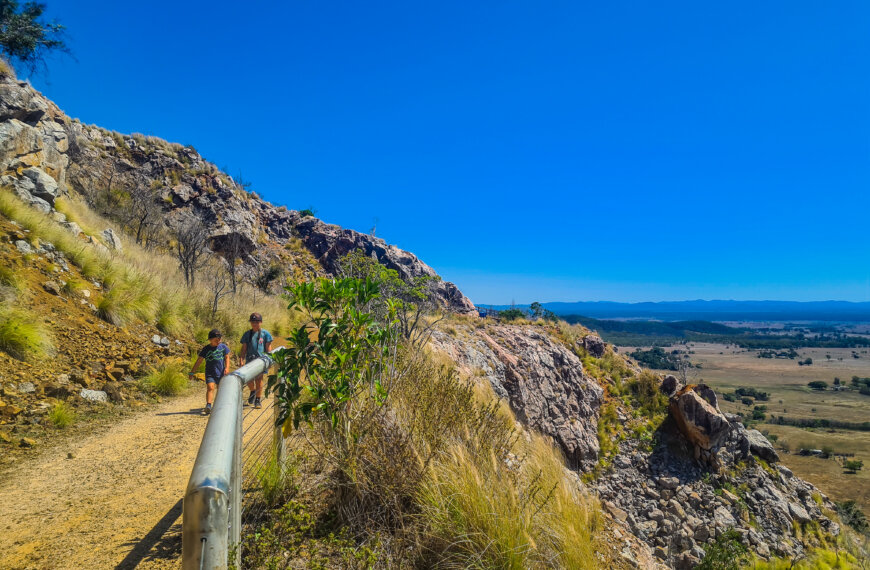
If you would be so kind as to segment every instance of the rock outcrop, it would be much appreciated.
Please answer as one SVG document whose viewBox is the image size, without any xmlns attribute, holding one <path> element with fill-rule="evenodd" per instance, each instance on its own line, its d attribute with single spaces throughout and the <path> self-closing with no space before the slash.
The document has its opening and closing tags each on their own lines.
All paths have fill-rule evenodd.
<svg viewBox="0 0 870 570">
<path fill-rule="evenodd" d="M 10 188 L 27 203 L 47 213 L 51 212 L 56 198 L 61 192 L 72 191 L 84 196 L 90 204 L 117 217 L 127 209 L 112 203 L 112 192 L 120 189 L 145 201 L 148 207 L 160 214 L 154 217 L 164 225 L 187 214 L 194 214 L 208 223 L 213 251 L 226 251 L 233 244 L 233 253 L 243 261 L 241 273 L 253 279 L 273 265 L 293 264 L 292 256 L 287 253 L 295 239 L 316 258 L 319 267 L 300 266 L 303 276 L 336 275 L 339 257 L 357 248 L 398 273 L 405 280 L 418 276 L 436 276 L 435 271 L 412 254 L 373 236 L 327 224 L 313 217 L 267 203 L 243 188 L 230 177 L 205 160 L 192 148 L 141 135 L 125 136 L 71 119 L 27 83 L 0 76 L 0 185 Z M 463 313 L 473 312 L 474 306 L 453 283 L 439 281 L 433 288 L 433 295 L 446 309 Z M 110 236 L 103 236 L 110 247 L 121 243 Z"/>
<path fill-rule="evenodd" d="M 433 346 L 449 354 L 457 362 L 469 369 L 482 370 L 495 392 L 507 400 L 522 423 L 551 437 L 563 450 L 570 464 L 583 470 L 591 469 L 598 460 L 597 420 L 603 400 L 603 390 L 597 382 L 585 373 L 580 359 L 564 345 L 553 340 L 545 333 L 523 327 L 504 325 L 488 327 L 487 332 L 480 331 L 467 341 L 458 345 L 452 336 L 436 332 L 433 338 Z"/>
<path fill-rule="evenodd" d="M 807 524 L 817 524 L 824 532 L 837 536 L 840 527 L 825 516 L 822 509 L 833 510 L 835 506 L 816 488 L 775 463 L 779 456 L 761 432 L 745 429 L 739 417 L 722 414 L 714 391 L 705 385 L 682 386 L 675 376 L 665 376 L 659 388 L 670 397 L 666 420 L 657 427 L 653 441 L 634 436 L 632 426 L 643 425 L 644 418 L 618 400 L 608 399 L 602 389 L 610 380 L 592 377 L 568 346 L 550 336 L 542 327 L 488 325 L 449 333 L 435 332 L 431 346 L 449 356 L 467 376 L 487 379 L 497 395 L 507 400 L 523 425 L 551 436 L 578 472 L 597 473 L 588 484 L 617 528 L 642 540 L 659 563 L 670 568 L 692 568 L 704 558 L 706 550 L 725 530 L 734 529 L 747 547 L 762 558 L 800 556 L 805 548 L 793 530 Z M 616 451 L 605 457 L 597 440 L 606 405 L 616 406 L 615 413 Z M 586 343 L 586 336 L 575 343 L 592 356 Z M 640 566 L 627 558 L 629 565 Z M 626 362 L 626 369 L 636 370 Z"/>
<path fill-rule="evenodd" d="M 712 460 L 731 430 L 731 424 L 718 408 L 716 404 L 715 393 L 706 386 L 696 386 L 690 385 L 679 389 L 669 400 L 669 411 L 686 440 L 694 446 L 694 454 L 696 459 L 703 458 L 708 461 Z"/>
</svg>

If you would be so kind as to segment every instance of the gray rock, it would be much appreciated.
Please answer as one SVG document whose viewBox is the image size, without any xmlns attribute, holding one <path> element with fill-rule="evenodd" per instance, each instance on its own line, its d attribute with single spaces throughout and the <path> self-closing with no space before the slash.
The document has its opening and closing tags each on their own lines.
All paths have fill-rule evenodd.
<svg viewBox="0 0 870 570">
<path fill-rule="evenodd" d="M 122 250 L 122 243 L 120 238 L 111 228 L 107 228 L 100 233 L 102 237 L 108 247 L 115 250 L 120 251 Z"/>
<path fill-rule="evenodd" d="M 100 390 L 82 389 L 79 395 L 84 399 L 93 402 L 108 402 L 108 396 L 106 392 Z"/>
<path fill-rule="evenodd" d="M 752 453 L 768 462 L 778 462 L 779 458 L 778 454 L 768 439 L 760 432 L 754 429 L 750 429 L 745 431 L 743 435 L 749 443 L 749 448 Z"/>
<path fill-rule="evenodd" d="M 682 386 L 679 380 L 673 375 L 666 375 L 663 379 L 660 387 L 660 391 L 669 397 L 675 394 Z"/>
<path fill-rule="evenodd" d="M 737 525 L 737 521 L 725 507 L 720 506 L 715 509 L 714 514 L 714 520 L 717 527 L 722 528 L 729 528 Z"/>
<path fill-rule="evenodd" d="M 155 335 L 157 334 L 153 335 L 151 339 L 152 343 L 159 345 L 161 345 L 161 339 L 160 335 Z"/>
<path fill-rule="evenodd" d="M 587 352 L 592 356 L 596 358 L 600 358 L 603 357 L 606 351 L 606 344 L 599 336 L 590 334 L 583 337 L 580 342 Z"/>
<path fill-rule="evenodd" d="M 170 340 L 166 337 L 161 337 L 159 343 L 160 345 L 164 347 L 168 347 L 170 344 Z"/>
<path fill-rule="evenodd" d="M 22 174 L 32 182 L 34 189 L 29 191 L 36 197 L 44 200 L 53 206 L 55 200 L 58 194 L 58 185 L 55 179 L 50 176 L 40 169 L 35 167 L 23 169 Z"/>
<path fill-rule="evenodd" d="M 57 296 L 61 295 L 62 291 L 62 286 L 58 283 L 54 281 L 47 281 L 42 284 L 42 286 L 45 291 Z"/>
<path fill-rule="evenodd" d="M 657 480 L 657 484 L 663 489 L 672 490 L 676 489 L 680 483 L 679 479 L 675 477 L 662 477 Z"/>
<path fill-rule="evenodd" d="M 714 408 L 718 410 L 718 400 L 714 390 L 705 384 L 702 383 L 695 386 L 693 390 L 697 393 Z"/>
<path fill-rule="evenodd" d="M 61 224 L 63 227 L 72 233 L 77 236 L 83 233 L 83 230 L 79 227 L 77 223 L 68 221 Z"/>
<path fill-rule="evenodd" d="M 664 514 L 660 509 L 654 509 L 647 514 L 649 519 L 657 522 L 661 522 L 664 518 Z"/>
<path fill-rule="evenodd" d="M 29 243 L 23 240 L 16 240 L 14 243 L 16 247 L 20 253 L 26 255 L 31 254 L 35 251 L 32 248 Z"/>
<path fill-rule="evenodd" d="M 796 520 L 801 523 L 808 523 L 812 521 L 812 518 L 808 514 L 806 510 L 801 506 L 795 503 L 789 503 L 788 508 L 790 515 Z"/>
<path fill-rule="evenodd" d="M 31 382 L 23 382 L 18 385 L 18 391 L 22 393 L 29 394 L 36 392 L 36 385 Z"/>
</svg>

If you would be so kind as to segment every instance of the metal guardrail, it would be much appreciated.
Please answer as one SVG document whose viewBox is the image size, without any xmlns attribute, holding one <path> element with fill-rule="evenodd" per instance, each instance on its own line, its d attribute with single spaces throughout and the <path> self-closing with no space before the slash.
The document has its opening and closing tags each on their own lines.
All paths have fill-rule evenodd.
<svg viewBox="0 0 870 570">
<path fill-rule="evenodd" d="M 230 552 L 234 552 L 236 567 L 240 567 L 241 553 L 239 546 L 241 536 L 242 486 L 243 469 L 242 452 L 243 423 L 242 408 L 242 389 L 245 384 L 269 369 L 274 361 L 268 356 L 263 356 L 241 367 L 222 378 L 183 500 L 182 551 L 182 566 L 184 570 L 223 569 L 228 568 Z M 265 432 L 283 448 L 280 438 L 273 438 L 271 430 Z M 266 420 L 265 425 L 275 425 Z"/>
</svg>

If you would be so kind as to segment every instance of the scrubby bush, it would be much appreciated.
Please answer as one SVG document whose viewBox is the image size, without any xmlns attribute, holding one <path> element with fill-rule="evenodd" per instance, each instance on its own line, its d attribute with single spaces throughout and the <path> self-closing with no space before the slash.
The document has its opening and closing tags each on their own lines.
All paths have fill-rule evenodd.
<svg viewBox="0 0 870 570">
<path fill-rule="evenodd" d="M 819 391 L 825 391 L 828 386 L 827 382 L 823 381 L 812 381 L 807 384 L 812 390 Z"/>
</svg>

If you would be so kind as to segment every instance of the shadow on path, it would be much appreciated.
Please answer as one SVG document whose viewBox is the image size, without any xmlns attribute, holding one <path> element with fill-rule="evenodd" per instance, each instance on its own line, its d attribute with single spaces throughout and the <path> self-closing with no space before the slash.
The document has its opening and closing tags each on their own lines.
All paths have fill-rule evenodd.
<svg viewBox="0 0 870 570">
<path fill-rule="evenodd" d="M 198 408 L 193 408 L 188 411 L 169 412 L 165 412 L 154 414 L 157 416 L 163 416 L 186 415 L 202 415 L 202 407 L 196 407 Z"/>
<path fill-rule="evenodd" d="M 116 566 L 114 570 L 127 570 L 135 568 L 145 560 L 176 560 L 180 558 L 182 545 L 181 538 L 181 523 L 180 518 L 182 514 L 182 498 L 178 501 L 148 533 L 138 542 L 128 542 L 123 545 L 134 547 L 123 560 Z"/>
</svg>

